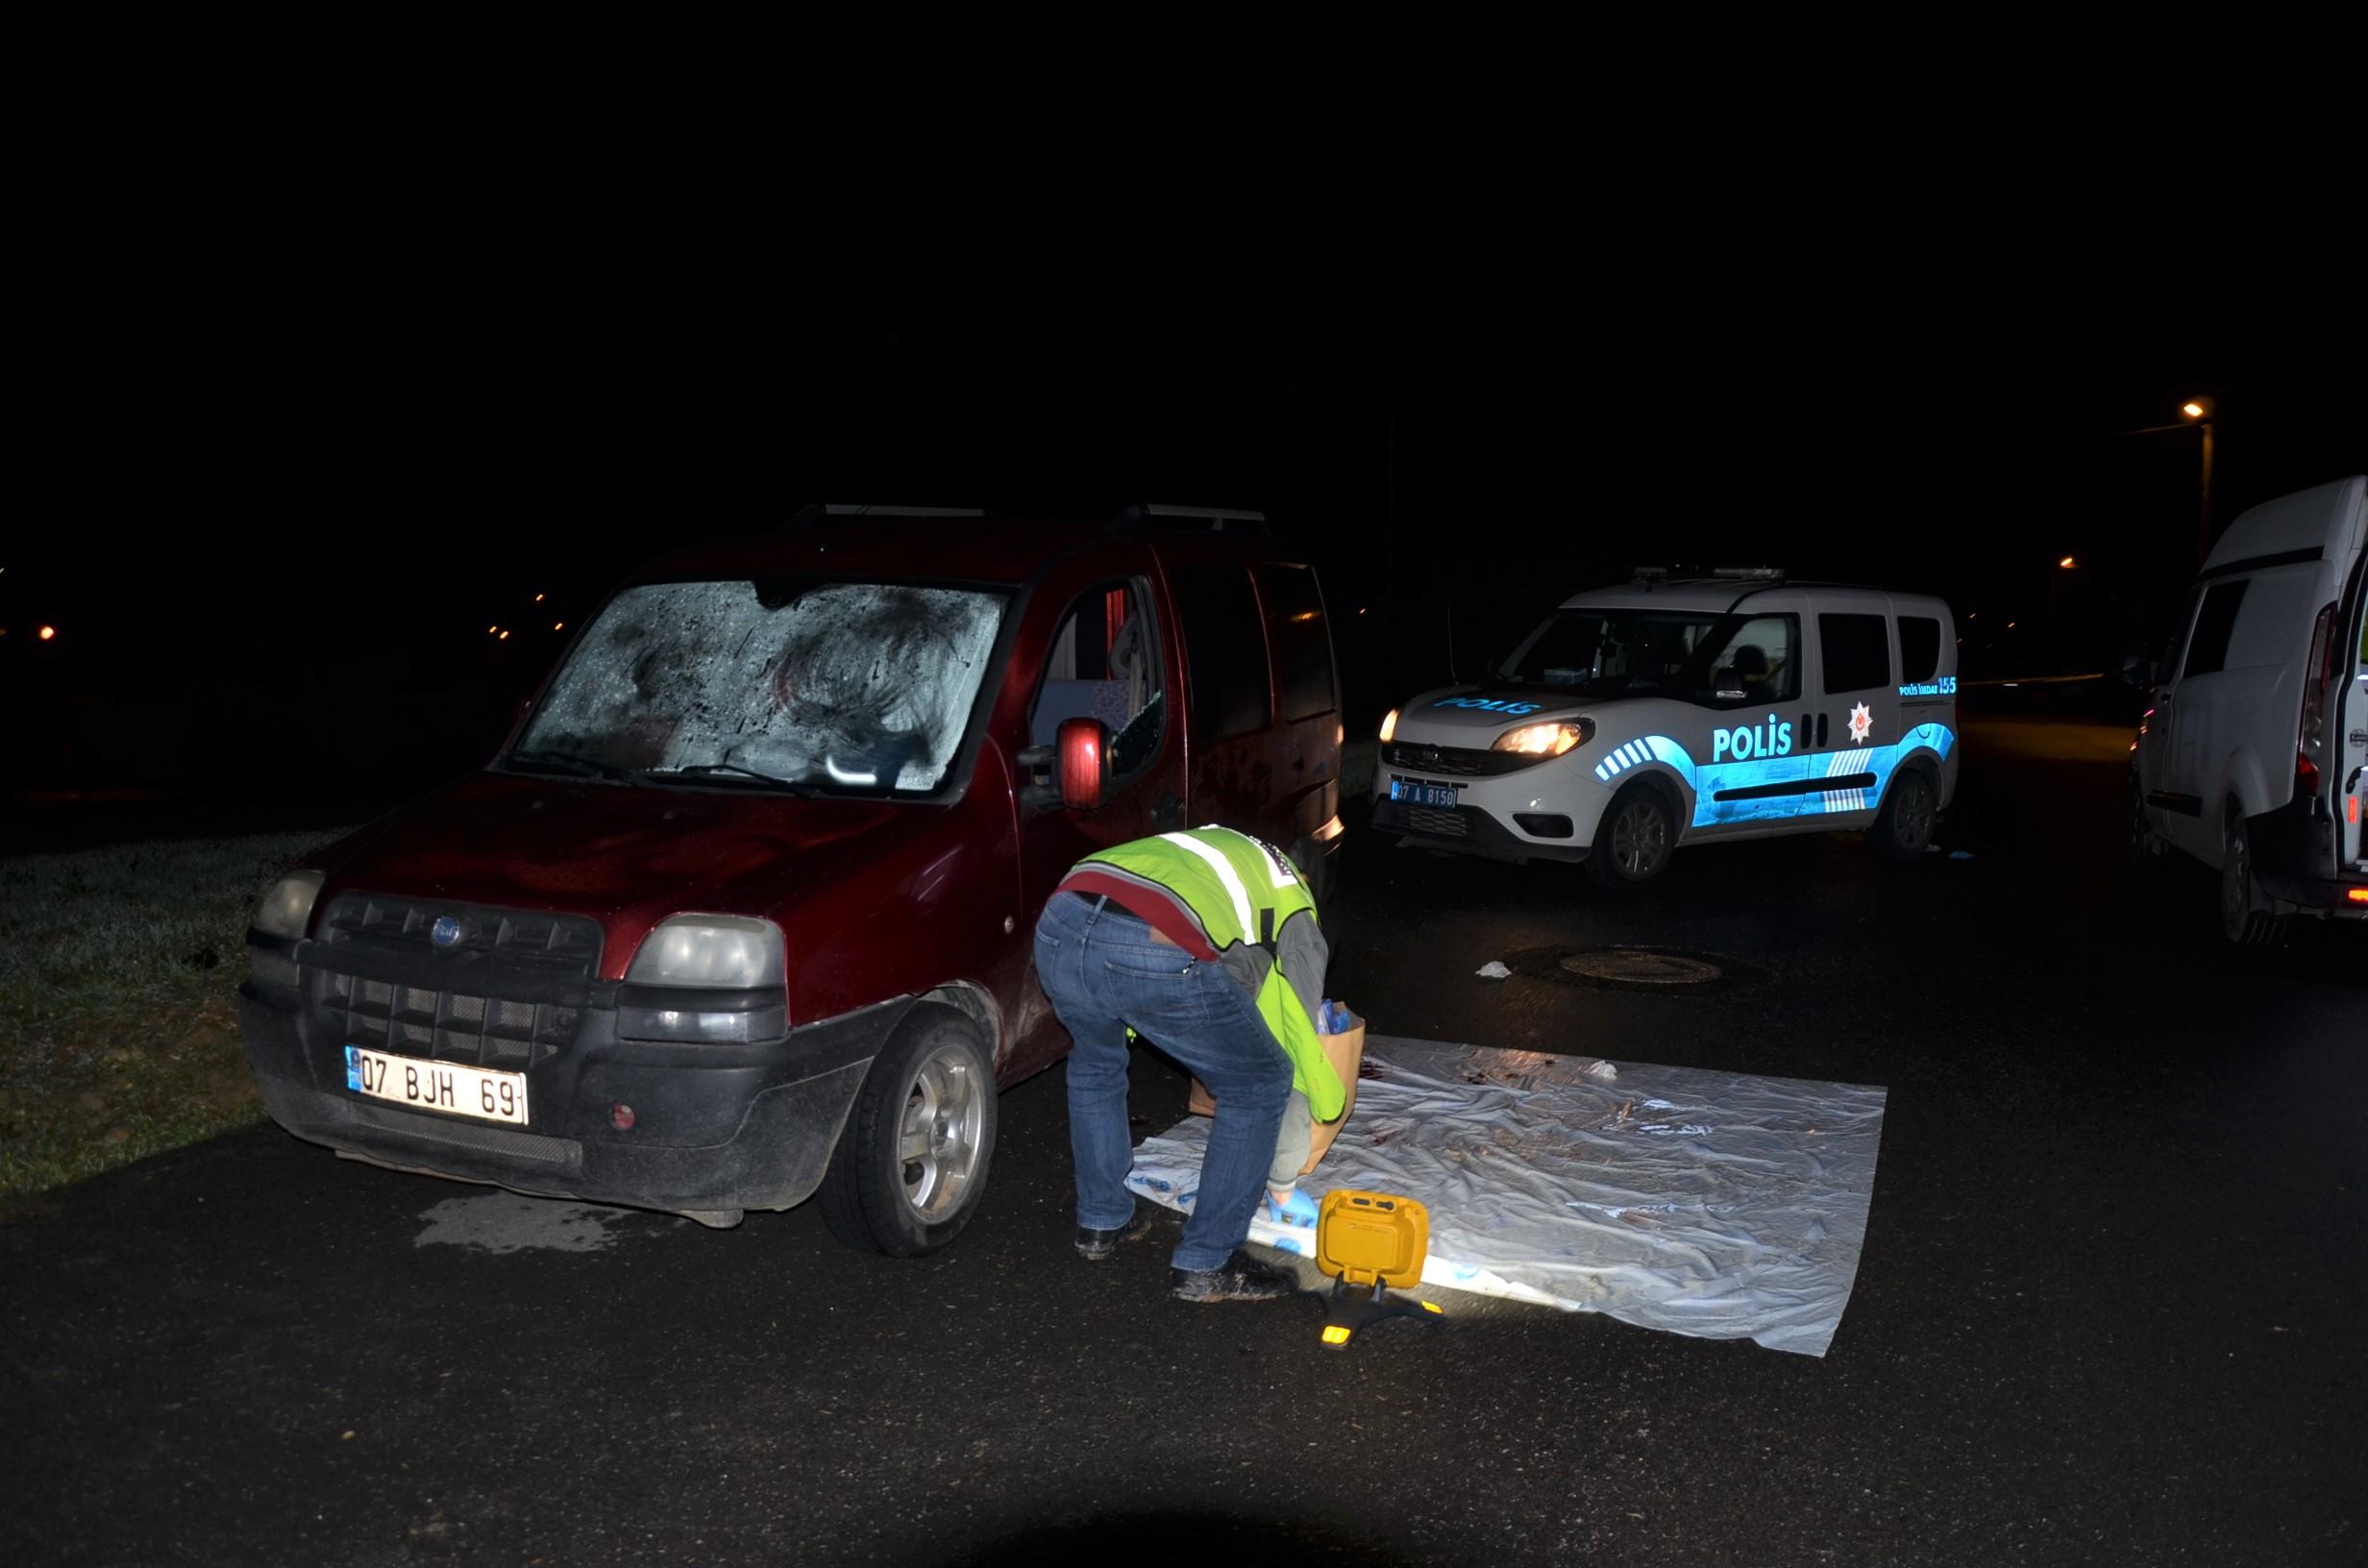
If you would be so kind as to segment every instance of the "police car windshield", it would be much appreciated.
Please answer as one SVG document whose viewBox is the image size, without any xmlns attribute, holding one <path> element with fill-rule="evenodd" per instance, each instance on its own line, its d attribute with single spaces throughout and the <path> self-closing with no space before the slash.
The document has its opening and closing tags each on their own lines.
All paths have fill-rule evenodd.
<svg viewBox="0 0 2368 1568">
<path fill-rule="evenodd" d="M 1496 673 L 1498 681 L 1590 696 L 1612 696 L 1653 693 L 1690 698 L 1707 691 L 1715 654 L 1743 618 L 1705 612 L 1591 608 L 1558 610 L 1517 646 Z"/>
<path fill-rule="evenodd" d="M 668 582 L 626 588 L 608 603 L 573 651 L 505 764 L 534 768 L 538 758 L 560 755 L 639 781 L 860 794 L 927 794 L 942 784 L 963 739 L 1005 607 L 1003 595 L 966 587 L 804 579 Z"/>
</svg>

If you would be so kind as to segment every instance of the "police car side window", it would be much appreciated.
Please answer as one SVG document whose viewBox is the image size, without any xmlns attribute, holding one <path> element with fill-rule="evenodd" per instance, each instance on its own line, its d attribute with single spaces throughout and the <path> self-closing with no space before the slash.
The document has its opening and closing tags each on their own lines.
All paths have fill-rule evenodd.
<svg viewBox="0 0 2368 1568">
<path fill-rule="evenodd" d="M 1940 626 L 1937 619 L 1903 616 L 1898 621 L 1902 663 L 1901 679 L 1907 683 L 1930 682 L 1937 672 L 1940 649 Z"/>
<path fill-rule="evenodd" d="M 1889 635 L 1885 615 L 1820 614 L 1818 620 L 1826 694 L 1842 695 L 1890 685 Z"/>
<path fill-rule="evenodd" d="M 1154 759 L 1159 752 L 1166 714 L 1157 632 L 1141 580 L 1108 582 L 1080 596 L 1066 610 L 1051 644 L 1029 723 L 1031 744 L 1052 746 L 1062 721 L 1084 716 L 1099 720 L 1111 734 L 1108 763 L 1112 784 L 1120 783 Z"/>
<path fill-rule="evenodd" d="M 1796 615 L 1756 616 L 1739 624 L 1719 648 L 1711 671 L 1709 688 L 1695 698 L 1716 708 L 1791 701 L 1799 696 L 1798 657 L 1799 625 Z"/>
</svg>

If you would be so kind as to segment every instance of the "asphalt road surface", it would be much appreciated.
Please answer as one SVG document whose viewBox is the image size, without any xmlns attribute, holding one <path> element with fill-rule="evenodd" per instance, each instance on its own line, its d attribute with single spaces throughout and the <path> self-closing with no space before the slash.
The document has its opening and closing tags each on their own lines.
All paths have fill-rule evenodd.
<svg viewBox="0 0 2368 1568">
<path fill-rule="evenodd" d="M 668 1217 L 542 1202 L 355 1165 L 264 1127 L 128 1168 L 0 1227 L 0 1548 L 12 1562 L 392 1563 L 1166 1561 L 2075 1562 L 2333 1563 L 2368 1558 L 2368 1340 L 2356 1322 L 2368 1286 L 2368 930 L 2355 926 L 2265 957 L 2222 950 L 2200 869 L 2132 886 L 2113 868 L 2122 740 L 2096 728 L 1977 723 L 1942 855 L 1892 871 L 1848 838 L 1732 845 L 1682 855 L 1665 887 L 1621 901 L 1591 894 L 1568 869 L 1448 860 L 1361 840 L 1331 921 L 1347 939 L 1332 985 L 1387 1033 L 1888 1086 L 1886 1135 L 1857 1292 L 1823 1360 L 1534 1310 L 1465 1310 L 1438 1328 L 1395 1323 L 1325 1352 L 1305 1303 L 1192 1308 L 1164 1296 L 1174 1220 L 1102 1266 L 1072 1255 L 1060 1073 L 1006 1094 L 994 1187 L 974 1229 L 937 1258 L 895 1263 L 840 1251 L 810 1208 L 714 1234 Z M 1553 979 L 1475 979 L 1487 960 L 1608 943 L 1665 944 L 1733 960 L 1754 977 L 1695 992 L 1605 991 Z M 1181 1115 L 1181 1076 L 1144 1062 L 1135 1096 L 1147 1135 Z"/>
</svg>

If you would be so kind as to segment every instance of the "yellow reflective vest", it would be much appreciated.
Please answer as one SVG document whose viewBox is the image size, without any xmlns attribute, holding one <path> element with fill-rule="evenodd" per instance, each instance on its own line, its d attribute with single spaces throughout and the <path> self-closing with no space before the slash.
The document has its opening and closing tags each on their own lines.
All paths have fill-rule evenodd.
<svg viewBox="0 0 2368 1568">
<path fill-rule="evenodd" d="M 1242 942 L 1264 947 L 1272 958 L 1291 920 L 1318 921 L 1317 908 L 1288 858 L 1254 837 L 1214 826 L 1135 840 L 1087 857 L 1079 866 L 1103 868 L 1168 893 L 1192 915 L 1221 956 Z M 1295 1089 L 1306 1096 L 1316 1121 L 1334 1121 L 1345 1108 L 1345 1089 L 1320 1048 L 1307 999 L 1298 996 L 1279 962 L 1270 963 L 1254 997 L 1255 1008 L 1293 1065 Z"/>
</svg>

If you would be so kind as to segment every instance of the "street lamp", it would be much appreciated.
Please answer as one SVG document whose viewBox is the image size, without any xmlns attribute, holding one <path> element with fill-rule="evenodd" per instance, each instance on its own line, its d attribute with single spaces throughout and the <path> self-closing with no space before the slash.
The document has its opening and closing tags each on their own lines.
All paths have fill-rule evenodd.
<svg viewBox="0 0 2368 1568">
<path fill-rule="evenodd" d="M 2181 423 L 2151 426 L 2113 433 L 2120 435 L 2139 435 L 2195 428 L 2201 429 L 2202 441 L 2198 535 L 2198 565 L 2208 555 L 2211 542 L 2211 493 L 2213 466 L 2215 404 L 2209 397 L 2198 396 L 2180 405 Z"/>
<path fill-rule="evenodd" d="M 2211 540 L 2211 490 L 2214 448 L 2212 420 L 2213 406 L 2210 398 L 2199 397 L 2184 403 L 2181 409 L 2182 415 L 2200 429 L 2202 435 L 2201 474 L 2199 514 L 2199 565 L 2208 555 Z"/>
</svg>

